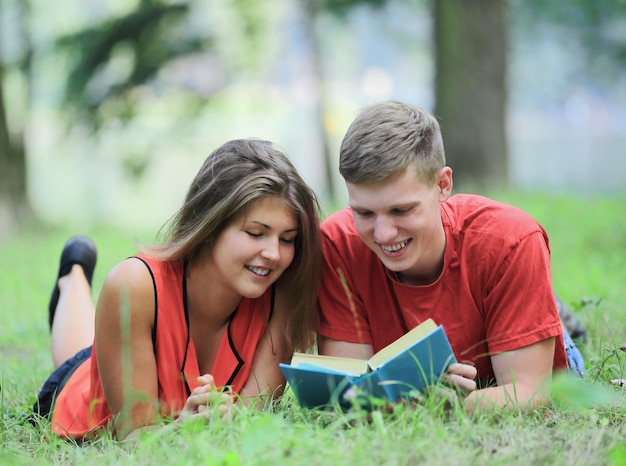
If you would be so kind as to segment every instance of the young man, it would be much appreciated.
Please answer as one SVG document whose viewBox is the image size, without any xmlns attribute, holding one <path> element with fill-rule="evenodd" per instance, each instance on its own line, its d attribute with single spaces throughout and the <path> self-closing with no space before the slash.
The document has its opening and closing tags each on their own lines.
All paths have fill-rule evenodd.
<svg viewBox="0 0 626 466">
<path fill-rule="evenodd" d="M 547 404 L 550 400 L 549 383 L 553 371 L 568 368 L 562 327 L 557 310 L 551 280 L 549 246 L 547 233 L 532 217 L 519 209 L 478 195 L 451 194 L 453 185 L 452 169 L 446 165 L 442 138 L 437 120 L 423 109 L 394 101 L 363 108 L 348 130 L 340 149 L 340 172 L 346 182 L 350 207 L 336 212 L 323 222 L 324 267 L 320 297 L 321 315 L 319 354 L 367 358 L 429 317 L 444 327 L 458 361 L 449 368 L 445 379 L 466 395 L 465 402 L 469 411 L 478 407 L 501 406 L 528 408 Z"/>
</svg>

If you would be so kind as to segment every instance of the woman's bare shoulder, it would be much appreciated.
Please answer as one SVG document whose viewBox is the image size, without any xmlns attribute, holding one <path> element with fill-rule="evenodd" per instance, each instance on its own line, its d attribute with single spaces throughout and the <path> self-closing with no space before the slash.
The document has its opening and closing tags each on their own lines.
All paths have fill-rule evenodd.
<svg viewBox="0 0 626 466">
<path fill-rule="evenodd" d="M 104 281 L 98 302 L 98 307 L 107 307 L 113 305 L 119 308 L 125 302 L 133 314 L 143 314 L 152 317 L 155 303 L 154 294 L 154 284 L 150 272 L 144 263 L 136 258 L 129 258 L 118 263 L 108 273 Z"/>
</svg>

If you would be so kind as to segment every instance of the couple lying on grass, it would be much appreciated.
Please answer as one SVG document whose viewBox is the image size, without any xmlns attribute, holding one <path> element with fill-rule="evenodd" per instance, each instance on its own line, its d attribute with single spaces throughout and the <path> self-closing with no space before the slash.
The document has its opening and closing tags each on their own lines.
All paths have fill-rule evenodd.
<svg viewBox="0 0 626 466">
<path fill-rule="evenodd" d="M 278 363 L 289 361 L 294 350 L 310 351 L 316 341 L 320 354 L 367 358 L 429 317 L 444 327 L 458 362 L 449 366 L 443 380 L 455 389 L 468 411 L 492 407 L 532 409 L 550 403 L 549 382 L 554 371 L 571 369 L 582 373 L 582 360 L 561 324 L 551 281 L 549 246 L 546 232 L 532 217 L 517 208 L 475 195 L 452 194 L 452 169 L 446 165 L 441 134 L 435 117 L 418 107 L 391 101 L 364 108 L 351 125 L 341 145 L 339 169 L 346 182 L 350 207 L 336 212 L 319 225 L 319 203 L 287 157 L 270 142 L 252 139 L 229 141 L 209 155 L 191 185 L 182 207 L 171 222 L 167 239 L 160 245 L 143 247 L 138 254 L 117 264 L 106 276 L 95 310 L 91 298 L 91 281 L 96 262 L 96 247 L 88 237 L 76 236 L 66 242 L 49 308 L 53 360 L 56 368 L 40 392 L 34 412 L 51 420 L 52 430 L 63 437 L 90 439 L 106 428 L 122 439 L 158 424 L 159 419 L 221 418 L 238 405 L 261 405 L 281 395 L 285 385 Z"/>
</svg>

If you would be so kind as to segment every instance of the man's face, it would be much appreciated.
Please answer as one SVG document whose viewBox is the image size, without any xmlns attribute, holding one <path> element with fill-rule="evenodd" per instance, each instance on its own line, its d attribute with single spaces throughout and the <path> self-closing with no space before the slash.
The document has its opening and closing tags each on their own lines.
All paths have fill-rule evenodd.
<svg viewBox="0 0 626 466">
<path fill-rule="evenodd" d="M 368 247 L 374 251 L 386 267 L 392 271 L 400 273 L 404 282 L 411 284 L 426 284 L 436 279 L 441 269 L 445 244 L 445 235 L 441 220 L 440 203 L 449 197 L 451 186 L 451 170 L 446 167 L 440 173 L 437 184 L 429 187 L 420 181 L 412 168 L 407 169 L 404 173 L 393 179 L 371 184 L 357 184 L 347 183 L 349 198 L 349 204 L 352 209 L 355 226 L 361 238 Z"/>
</svg>

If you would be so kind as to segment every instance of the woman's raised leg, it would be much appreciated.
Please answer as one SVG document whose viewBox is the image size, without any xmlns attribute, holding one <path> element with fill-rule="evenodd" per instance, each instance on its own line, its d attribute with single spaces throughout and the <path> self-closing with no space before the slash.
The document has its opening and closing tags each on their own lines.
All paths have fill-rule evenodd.
<svg viewBox="0 0 626 466">
<path fill-rule="evenodd" d="M 74 355 L 80 350 L 92 344 L 94 336 L 95 308 L 91 296 L 91 281 L 96 262 L 97 254 L 95 245 L 88 237 L 76 236 L 71 238 L 66 242 L 61 258 L 58 276 L 49 306 L 49 321 L 51 329 L 51 343 L 52 355 L 55 367 L 59 367 L 66 360 Z"/>
</svg>

